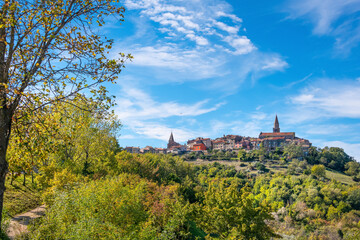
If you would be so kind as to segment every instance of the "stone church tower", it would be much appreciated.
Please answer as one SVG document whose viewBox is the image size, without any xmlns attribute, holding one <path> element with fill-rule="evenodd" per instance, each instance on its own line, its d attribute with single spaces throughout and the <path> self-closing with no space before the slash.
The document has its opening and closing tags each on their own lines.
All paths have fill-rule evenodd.
<svg viewBox="0 0 360 240">
<path fill-rule="evenodd" d="M 280 129 L 277 114 L 275 120 L 274 124 L 273 133 L 277 133 L 280 132 Z"/>
<path fill-rule="evenodd" d="M 167 146 L 168 150 L 169 149 L 172 147 L 176 147 L 180 146 L 180 144 L 174 141 L 173 133 L 171 131 L 171 133 Z"/>
</svg>

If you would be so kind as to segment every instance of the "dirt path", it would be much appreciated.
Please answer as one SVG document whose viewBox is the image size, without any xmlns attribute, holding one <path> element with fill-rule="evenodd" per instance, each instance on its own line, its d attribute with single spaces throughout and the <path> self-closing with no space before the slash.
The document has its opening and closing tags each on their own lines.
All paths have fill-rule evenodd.
<svg viewBox="0 0 360 240">
<path fill-rule="evenodd" d="M 27 225 L 29 225 L 30 221 L 45 215 L 45 205 L 42 205 L 28 212 L 21 214 L 15 216 L 10 222 L 9 227 L 7 231 L 8 237 L 11 239 L 15 239 L 16 236 L 23 234 L 28 232 Z"/>
</svg>

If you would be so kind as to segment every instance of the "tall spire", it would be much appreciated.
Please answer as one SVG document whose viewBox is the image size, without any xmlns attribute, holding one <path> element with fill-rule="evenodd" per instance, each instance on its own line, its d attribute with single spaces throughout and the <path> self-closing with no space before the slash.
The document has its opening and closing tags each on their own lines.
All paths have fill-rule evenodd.
<svg viewBox="0 0 360 240">
<path fill-rule="evenodd" d="M 175 142 L 174 141 L 174 139 L 172 131 L 169 139 L 169 143 Z"/>
<path fill-rule="evenodd" d="M 279 132 L 280 132 L 280 129 L 277 115 L 276 114 L 274 125 L 273 131 L 274 133 Z"/>
</svg>

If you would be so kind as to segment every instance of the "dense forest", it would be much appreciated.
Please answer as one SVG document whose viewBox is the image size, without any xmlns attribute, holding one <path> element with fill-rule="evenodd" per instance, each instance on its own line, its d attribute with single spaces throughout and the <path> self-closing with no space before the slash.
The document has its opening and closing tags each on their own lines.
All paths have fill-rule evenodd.
<svg viewBox="0 0 360 240">
<path fill-rule="evenodd" d="M 40 194 L 47 207 L 46 216 L 31 224 L 29 233 L 21 238 L 26 239 L 263 239 L 280 238 L 313 239 L 358 239 L 360 235 L 360 186 L 353 180 L 357 180 L 360 166 L 340 148 L 312 149 L 306 156 L 294 146 L 287 146 L 270 153 L 264 150 L 231 152 L 211 151 L 207 153 L 192 153 L 181 156 L 158 154 L 131 154 L 121 149 L 116 141 L 121 125 L 117 118 L 94 102 L 75 99 L 76 106 L 67 104 L 59 105 L 55 108 L 43 109 L 43 114 L 31 115 L 28 120 L 33 122 L 34 128 L 20 129 L 12 137 L 9 152 L 10 172 L 7 177 L 10 184 L 19 179 L 24 179 L 23 184 L 31 186 Z M 338 174 L 352 176 L 352 183 L 344 183 L 327 177 L 329 170 L 336 170 Z M 239 163 L 240 169 L 218 163 L 217 160 Z M 197 165 L 192 162 L 203 158 L 211 163 Z M 78 109 L 82 104 L 86 104 L 91 111 Z M 282 171 L 275 171 L 275 166 L 280 166 Z"/>
</svg>

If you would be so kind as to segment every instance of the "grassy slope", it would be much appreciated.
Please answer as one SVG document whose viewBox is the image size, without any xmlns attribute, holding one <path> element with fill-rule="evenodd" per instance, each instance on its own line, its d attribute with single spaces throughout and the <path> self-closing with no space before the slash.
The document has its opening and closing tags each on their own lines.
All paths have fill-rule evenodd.
<svg viewBox="0 0 360 240">
<path fill-rule="evenodd" d="M 326 177 L 332 179 L 334 179 L 342 183 L 350 185 L 355 183 L 357 183 L 353 181 L 352 177 L 349 176 L 339 172 L 337 172 L 333 170 L 326 170 Z"/>
<path fill-rule="evenodd" d="M 249 163 L 237 161 L 225 161 L 217 160 L 211 161 L 201 160 L 199 159 L 195 161 L 190 161 L 190 163 L 197 165 L 205 164 L 210 164 L 216 162 L 226 165 L 230 166 L 234 166 L 237 170 L 243 170 L 247 169 Z M 334 179 L 342 183 L 350 185 L 355 183 L 350 176 L 344 174 L 333 170 L 326 170 L 326 177 L 330 179 Z M 285 173 L 287 168 L 286 169 L 286 165 L 284 166 L 278 166 L 280 165 L 266 163 L 265 166 L 271 171 L 275 173 L 280 172 L 281 172 Z M 257 170 L 254 170 L 249 173 L 257 174 Z M 240 166 L 241 162 L 247 166 L 241 167 Z"/>
<path fill-rule="evenodd" d="M 41 204 L 41 200 L 39 191 L 36 188 L 31 182 L 31 177 L 27 177 L 26 182 L 26 186 L 22 185 L 23 180 L 23 176 L 19 176 L 17 179 L 16 178 L 11 186 L 9 177 L 6 181 L 6 189 L 4 197 L 4 206 L 8 214 L 12 216 L 25 212 L 35 208 Z"/>
</svg>

